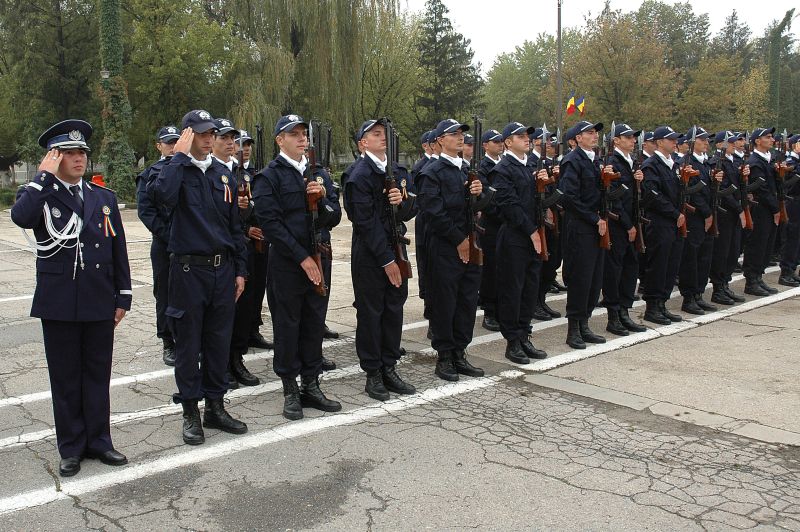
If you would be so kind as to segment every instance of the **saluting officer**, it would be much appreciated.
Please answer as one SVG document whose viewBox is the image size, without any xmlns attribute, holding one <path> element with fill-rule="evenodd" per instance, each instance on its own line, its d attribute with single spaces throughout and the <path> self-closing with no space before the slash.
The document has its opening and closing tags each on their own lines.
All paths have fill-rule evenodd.
<svg viewBox="0 0 800 532">
<path fill-rule="evenodd" d="M 534 168 L 528 166 L 529 136 L 535 129 L 515 121 L 505 126 L 502 136 L 506 150 L 502 160 L 490 171 L 490 180 L 496 191 L 496 202 L 503 221 L 497 236 L 497 276 L 503 281 L 497 285 L 497 301 L 498 319 L 502 333 L 507 342 L 505 357 L 518 364 L 529 364 L 530 358 L 543 359 L 547 357 L 547 353 L 534 347 L 530 340 L 532 312 L 537 300 L 539 278 L 542 261 L 540 255 L 542 245 L 536 221 L 537 203 L 536 179 L 548 179 L 547 170 L 543 168 L 537 176 Z"/>
<path fill-rule="evenodd" d="M 481 281 L 479 293 L 479 303 L 484 311 L 482 327 L 490 331 L 500 331 L 500 325 L 497 319 L 497 272 L 496 249 L 497 235 L 502 222 L 496 206 L 490 205 L 481 212 L 481 224 L 484 230 L 480 238 L 480 243 L 483 250 L 483 266 L 481 270 Z M 482 181 L 492 186 L 491 171 L 496 164 L 500 162 L 504 149 L 502 134 L 496 130 L 491 129 L 484 132 L 480 140 L 485 154 L 479 164 L 478 173 Z"/>
<path fill-rule="evenodd" d="M 303 407 L 332 412 L 341 410 L 341 403 L 326 398 L 319 386 L 319 376 L 322 370 L 322 344 L 327 300 L 315 291 L 315 287 L 324 281 L 324 272 L 320 271 L 311 255 L 319 251 L 312 249 L 310 234 L 311 215 L 307 211 L 307 196 L 324 195 L 323 179 L 304 179 L 309 162 L 305 154 L 308 143 L 308 124 L 298 115 L 291 114 L 282 117 L 275 123 L 274 136 L 279 149 L 279 155 L 255 176 L 253 183 L 253 192 L 256 216 L 266 240 L 270 243 L 270 256 L 267 279 L 267 296 L 273 324 L 274 344 L 273 370 L 282 379 L 284 398 L 283 416 L 294 421 L 303 417 Z M 327 197 L 317 202 L 319 215 L 318 224 L 320 228 L 326 226 L 326 218 L 334 215 L 334 207 Z M 302 390 L 298 389 L 297 375 L 301 376 Z"/>
<path fill-rule="evenodd" d="M 429 315 L 432 346 L 439 354 L 435 374 L 444 380 L 457 381 L 460 374 L 471 376 L 484 376 L 484 371 L 467 362 L 465 350 L 472 340 L 480 277 L 480 265 L 469 263 L 468 216 L 472 216 L 466 195 L 481 196 L 483 186 L 478 178 L 467 187 L 461 159 L 457 154 L 463 149 L 463 132 L 470 128 L 452 119 L 445 119 L 438 124 L 431 137 L 441 151 L 440 157 L 426 165 L 421 172 L 421 208 L 426 224 L 427 275 L 429 280 L 426 295 L 426 305 Z"/>
<path fill-rule="evenodd" d="M 610 220 L 609 227 L 611 242 L 611 248 L 605 255 L 603 294 L 608 313 L 607 331 L 620 336 L 626 336 L 631 332 L 644 332 L 647 328 L 636 323 L 630 318 L 629 311 L 633 304 L 639 269 L 638 254 L 633 243 L 637 236 L 637 229 L 633 223 L 634 217 L 633 190 L 643 179 L 643 173 L 637 169 L 634 173 L 634 162 L 631 156 L 637 138 L 641 132 L 624 123 L 617 124 L 612 132 L 615 149 L 610 158 L 610 162 L 615 172 L 621 173 L 617 187 L 628 187 L 619 199 L 618 220 Z"/>
<path fill-rule="evenodd" d="M 676 142 L 680 135 L 669 126 L 662 126 L 655 129 L 653 136 L 656 146 L 655 154 L 647 159 L 642 166 L 644 177 L 643 186 L 647 200 L 647 217 L 652 221 L 646 226 L 645 237 L 647 243 L 644 297 L 647 305 L 643 320 L 665 325 L 682 320 L 681 316 L 672 313 L 666 309 L 666 302 L 670 297 L 679 268 L 685 239 L 679 235 L 679 228 L 686 221 L 681 211 L 680 197 L 681 187 L 677 164 L 672 157 Z"/>
<path fill-rule="evenodd" d="M 604 250 L 598 246 L 598 235 L 603 237 L 608 229 L 606 222 L 599 215 L 601 195 L 598 185 L 600 181 L 600 162 L 595 159 L 594 149 L 598 144 L 598 135 L 604 124 L 581 121 L 572 127 L 567 137 L 575 140 L 577 148 L 565 156 L 561 163 L 558 186 L 564 195 L 562 202 L 565 209 L 563 251 L 563 275 L 567 288 L 566 316 L 568 320 L 567 344 L 574 349 L 584 349 L 587 343 L 605 343 L 605 338 L 589 329 L 588 321 L 598 300 L 603 280 Z"/>
<path fill-rule="evenodd" d="M 399 187 L 386 191 L 386 166 L 394 162 L 387 160 L 386 121 L 372 119 L 363 123 L 356 136 L 360 149 L 365 155 L 356 162 L 346 185 L 346 210 L 353 223 L 351 272 L 357 313 L 356 350 L 362 369 L 367 373 L 365 391 L 372 398 L 385 401 L 390 398 L 389 393 L 414 394 L 417 390 L 398 375 L 396 365 L 401 355 L 400 345 L 403 319 L 403 308 L 408 292 L 408 280 L 402 276 L 392 244 L 392 233 L 397 230 L 404 234 L 405 226 L 401 223 L 411 219 L 415 213 L 412 197 L 402 195 L 407 183 L 406 178 L 400 178 Z M 393 228 L 389 210 L 398 206 L 394 216 L 398 226 Z M 405 244 L 399 242 L 401 247 L 405 256 Z"/>
<path fill-rule="evenodd" d="M 773 136 L 775 128 L 757 128 L 751 133 L 750 142 L 754 144 L 754 149 L 747 162 L 750 167 L 750 183 L 758 186 L 753 192 L 755 204 L 751 209 L 753 224 L 753 229 L 744 246 L 743 269 L 746 281 L 744 293 L 757 296 L 765 296 L 778 291 L 767 285 L 762 276 L 770 259 L 780 216 L 776 184 L 776 173 L 771 152 L 774 142 Z"/>
<path fill-rule="evenodd" d="M 93 128 L 83 120 L 67 120 L 55 124 L 39 137 L 39 145 L 48 150 L 34 179 L 19 190 L 10 217 L 20 227 L 33 230 L 35 240 L 27 238 L 36 251 L 37 282 L 30 316 L 41 318 L 45 351 L 50 379 L 58 449 L 61 457 L 59 472 L 64 478 L 78 474 L 83 457 L 96 458 L 109 465 L 127 464 L 126 457 L 114 449 L 110 434 L 110 410 L 109 385 L 112 363 L 114 330 L 130 308 L 132 296 L 130 272 L 124 231 L 115 194 L 111 190 L 82 181 L 87 165 L 88 140 Z"/>
<path fill-rule="evenodd" d="M 231 417 L 224 407 L 223 397 L 228 387 L 227 372 L 230 344 L 236 301 L 243 291 L 246 277 L 246 253 L 236 198 L 237 184 L 229 168 L 210 155 L 217 126 L 206 110 L 192 110 L 183 117 L 181 136 L 175 145 L 175 154 L 150 186 L 156 203 L 172 211 L 172 226 L 169 243 L 170 259 L 169 305 L 166 311 L 176 343 L 175 375 L 178 392 L 173 395 L 173 402 L 182 404 L 184 417 L 182 435 L 185 444 L 198 445 L 205 442 L 203 426 L 237 434 L 246 433 L 247 425 Z M 202 427 L 198 405 L 200 399 L 206 399 Z"/>
<path fill-rule="evenodd" d="M 153 275 L 153 294 L 156 300 L 156 321 L 157 337 L 163 340 L 162 360 L 167 366 L 174 366 L 175 361 L 174 340 L 168 325 L 165 313 L 168 303 L 169 257 L 167 249 L 170 227 L 170 213 L 166 209 L 157 207 L 147 189 L 148 184 L 154 180 L 174 154 L 174 147 L 179 137 L 178 130 L 175 126 L 169 125 L 159 129 L 156 136 L 156 148 L 160 154 L 160 159 L 137 175 L 137 210 L 139 218 L 152 235 L 150 255 Z"/>
</svg>

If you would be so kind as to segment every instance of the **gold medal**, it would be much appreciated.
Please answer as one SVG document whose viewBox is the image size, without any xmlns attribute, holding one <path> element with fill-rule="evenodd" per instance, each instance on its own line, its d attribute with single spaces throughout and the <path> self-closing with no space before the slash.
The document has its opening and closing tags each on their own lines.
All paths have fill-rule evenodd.
<svg viewBox="0 0 800 532">
<path fill-rule="evenodd" d="M 110 207 L 106 206 L 103 206 L 102 209 L 103 214 L 107 216 L 111 213 L 111 211 Z"/>
<path fill-rule="evenodd" d="M 221 180 L 223 184 L 227 184 L 229 180 L 228 177 L 229 176 L 223 175 L 221 176 Z"/>
</svg>

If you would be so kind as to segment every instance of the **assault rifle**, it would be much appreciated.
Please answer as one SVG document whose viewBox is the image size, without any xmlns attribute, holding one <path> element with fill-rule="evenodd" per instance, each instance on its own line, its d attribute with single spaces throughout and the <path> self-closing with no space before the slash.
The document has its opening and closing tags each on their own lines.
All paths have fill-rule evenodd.
<svg viewBox="0 0 800 532">
<path fill-rule="evenodd" d="M 646 250 L 643 234 L 643 224 L 650 221 L 644 217 L 642 203 L 641 183 L 634 178 L 634 188 L 632 192 L 633 216 L 633 226 L 636 228 L 635 249 L 638 253 L 644 253 Z M 644 141 L 644 131 L 641 131 L 637 143 L 633 166 L 632 170 L 634 174 L 641 169 L 644 159 L 643 145 Z"/>
<path fill-rule="evenodd" d="M 748 166 L 747 162 L 750 152 L 748 143 L 745 147 L 744 157 L 742 163 L 739 168 L 740 188 L 740 203 L 744 217 L 745 224 L 743 228 L 746 230 L 753 230 L 753 222 L 750 207 L 750 200 L 748 196 L 749 192 L 757 187 L 751 188 L 748 176 L 744 174 L 744 169 Z M 749 138 L 749 131 L 747 135 Z"/>
<path fill-rule="evenodd" d="M 613 132 L 617 126 L 612 121 L 611 130 L 607 137 L 603 162 L 604 168 L 600 176 L 601 199 L 600 206 L 600 218 L 606 222 L 606 229 L 605 233 L 599 237 L 599 247 L 607 250 L 611 249 L 611 242 L 609 220 L 618 220 L 619 216 L 611 210 L 613 205 L 613 201 L 621 196 L 627 188 L 624 184 L 617 188 L 617 190 L 612 190 L 612 184 L 621 178 L 621 174 L 614 171 L 610 161 L 610 155 L 613 151 Z M 600 145 L 598 143 L 598 154 Z"/>
<path fill-rule="evenodd" d="M 705 184 L 701 181 L 690 187 L 689 184 L 691 178 L 699 176 L 700 172 L 692 167 L 689 162 L 689 158 L 694 152 L 694 147 L 696 139 L 696 126 L 693 126 L 692 135 L 689 141 L 689 150 L 687 156 L 684 157 L 683 163 L 680 169 L 680 183 L 681 183 L 679 196 L 680 212 L 684 215 L 684 220 L 681 226 L 679 226 L 679 235 L 685 239 L 688 235 L 687 219 L 688 214 L 694 213 L 696 209 L 689 203 L 690 195 L 695 192 L 699 191 Z"/>
<path fill-rule="evenodd" d="M 786 200 L 787 196 L 786 191 L 796 184 L 800 176 L 793 176 L 787 180 L 786 175 L 794 172 L 795 166 L 789 166 L 786 162 L 786 139 L 788 135 L 787 130 L 784 129 L 781 140 L 776 151 L 777 155 L 775 164 L 776 174 L 776 190 L 779 206 L 779 223 L 782 224 L 789 222 L 788 213 L 786 206 Z"/>
<path fill-rule="evenodd" d="M 386 175 L 384 184 L 385 202 L 391 226 L 390 241 L 395 257 L 395 261 L 398 266 L 402 279 L 409 279 L 413 277 L 411 265 L 406 253 L 405 246 L 411 243 L 409 239 L 402 234 L 402 225 L 397 218 L 398 206 L 390 204 L 388 197 L 390 191 L 398 188 L 394 173 L 393 166 L 398 156 L 398 137 L 390 120 L 387 118 L 383 119 L 385 127 L 387 148 L 386 157 Z M 402 193 L 406 192 L 406 184 L 402 182 Z"/>
<path fill-rule="evenodd" d="M 327 256 L 331 251 L 322 244 L 321 237 L 321 228 L 319 222 L 319 216 L 318 203 L 324 196 L 323 191 L 315 194 L 306 193 L 306 211 L 310 216 L 309 233 L 311 244 L 311 257 L 315 263 L 320 273 L 321 278 L 319 284 L 315 285 L 315 292 L 322 297 L 327 297 L 327 288 L 321 259 L 324 252 Z M 316 166 L 316 141 L 314 128 L 315 123 L 311 120 L 308 130 L 308 145 L 306 150 L 307 162 L 304 178 L 306 186 L 310 183 L 315 180 L 314 173 Z"/>
<path fill-rule="evenodd" d="M 468 264 L 483 265 L 483 251 L 479 244 L 479 235 L 480 227 L 477 219 L 480 208 L 477 207 L 477 197 L 470 193 L 469 188 L 474 181 L 479 180 L 477 171 L 480 160 L 477 156 L 481 150 L 476 146 L 473 152 L 470 164 L 466 186 L 466 199 L 468 208 L 466 213 L 468 226 L 469 252 L 469 259 Z M 474 137 L 476 140 L 475 145 L 480 144 L 480 139 L 482 135 L 482 122 L 476 114 L 474 117 Z"/>
</svg>

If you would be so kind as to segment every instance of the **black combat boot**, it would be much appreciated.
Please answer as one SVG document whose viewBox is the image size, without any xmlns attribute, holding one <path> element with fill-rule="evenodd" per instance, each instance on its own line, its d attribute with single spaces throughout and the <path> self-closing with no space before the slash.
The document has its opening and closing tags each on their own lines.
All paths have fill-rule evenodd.
<svg viewBox="0 0 800 532">
<path fill-rule="evenodd" d="M 723 284 L 723 290 L 728 297 L 737 303 L 745 302 L 746 300 L 744 297 L 737 294 L 731 289 L 728 282 Z"/>
<path fill-rule="evenodd" d="M 296 378 L 292 378 L 282 377 L 284 401 L 283 416 L 290 420 L 298 420 L 303 418 L 303 414 L 299 389 Z"/>
<path fill-rule="evenodd" d="M 659 309 L 662 315 L 668 319 L 672 322 L 682 322 L 682 317 L 669 311 L 666 307 L 666 301 L 662 299 L 659 303 Z"/>
<path fill-rule="evenodd" d="M 540 302 L 540 306 L 543 311 L 547 313 L 553 318 L 559 318 L 561 317 L 561 313 L 553 309 L 548 305 L 544 299 L 543 298 Z"/>
<path fill-rule="evenodd" d="M 165 365 L 170 366 L 175 366 L 175 345 L 173 341 L 169 339 L 163 339 L 163 344 L 162 359 Z"/>
<path fill-rule="evenodd" d="M 183 413 L 183 427 L 182 432 L 183 440 L 186 444 L 193 445 L 199 445 L 205 442 L 204 432 L 202 427 L 200 414 L 197 401 L 185 401 L 182 403 Z"/>
<path fill-rule="evenodd" d="M 322 358 L 322 362 L 321 369 L 324 371 L 330 371 L 335 370 L 337 366 L 335 362 L 327 358 L 323 355 Z"/>
<path fill-rule="evenodd" d="M 747 294 L 759 297 L 762 297 L 770 295 L 760 284 L 755 278 L 747 278 L 745 286 L 744 293 Z"/>
<path fill-rule="evenodd" d="M 454 368 L 458 374 L 460 374 L 472 377 L 484 377 L 484 370 L 474 366 L 467 360 L 465 351 L 459 349 L 452 352 Z"/>
<path fill-rule="evenodd" d="M 495 317 L 485 314 L 482 323 L 482 327 L 487 330 L 495 332 L 500 331 L 500 327 L 499 323 Z"/>
<path fill-rule="evenodd" d="M 328 339 L 338 339 L 340 336 L 338 332 L 331 330 L 325 323 L 323 333 L 323 338 Z"/>
<path fill-rule="evenodd" d="M 542 305 L 538 302 L 536 302 L 531 315 L 533 319 L 540 321 L 549 321 L 553 319 L 553 316 L 545 310 Z"/>
<path fill-rule="evenodd" d="M 715 284 L 713 288 L 711 299 L 712 302 L 723 305 L 732 305 L 736 302 L 728 296 L 724 289 L 724 285 L 719 284 Z"/>
<path fill-rule="evenodd" d="M 672 323 L 670 319 L 663 315 L 661 311 L 659 301 L 655 300 L 646 300 L 646 310 L 643 317 L 644 320 L 661 325 L 668 325 Z"/>
<path fill-rule="evenodd" d="M 519 340 L 516 339 L 507 341 L 507 347 L 505 351 L 505 358 L 515 363 L 524 365 L 530 363 L 530 360 L 523 350 Z"/>
<path fill-rule="evenodd" d="M 535 359 L 543 359 L 547 358 L 547 353 L 544 351 L 535 347 L 528 336 L 519 341 L 524 353 L 530 358 Z"/>
<path fill-rule="evenodd" d="M 595 333 L 589 328 L 588 319 L 584 318 L 584 319 L 579 320 L 579 326 L 580 334 L 585 343 L 590 343 L 601 344 L 606 342 L 606 338 L 602 336 Z"/>
<path fill-rule="evenodd" d="M 757 281 L 758 283 L 761 287 L 763 289 L 770 294 L 776 294 L 778 293 L 778 289 L 776 289 L 770 286 L 764 281 L 762 276 L 758 276 Z"/>
<path fill-rule="evenodd" d="M 684 296 L 683 302 L 681 306 L 681 310 L 688 313 L 695 315 L 704 315 L 705 313 L 703 309 L 699 306 L 695 299 L 694 295 Z"/>
<path fill-rule="evenodd" d="M 387 390 L 404 395 L 411 395 L 416 393 L 416 388 L 402 379 L 397 372 L 395 366 L 384 366 L 381 370 L 383 383 Z"/>
<path fill-rule="evenodd" d="M 581 335 L 580 328 L 580 324 L 578 318 L 568 318 L 568 333 L 566 341 L 567 344 L 574 349 L 585 349 L 586 345 Z"/>
<path fill-rule="evenodd" d="M 453 359 L 453 355 L 451 351 L 439 351 L 435 371 L 436 376 L 444 380 L 451 381 L 459 381 L 459 376 L 454 366 Z"/>
<path fill-rule="evenodd" d="M 618 310 L 608 309 L 607 313 L 608 315 L 608 321 L 606 329 L 607 331 L 619 336 L 629 336 L 629 331 L 623 324 L 620 319 L 620 315 Z"/>
<path fill-rule="evenodd" d="M 302 376 L 302 388 L 300 392 L 300 397 L 301 405 L 305 408 L 313 408 L 327 412 L 339 412 L 342 408 L 341 403 L 327 398 L 320 389 L 319 384 L 318 376 Z"/>
<path fill-rule="evenodd" d="M 781 272 L 778 282 L 781 285 L 791 287 L 796 287 L 800 286 L 800 282 L 796 279 L 792 271 L 783 269 Z"/>
<path fill-rule="evenodd" d="M 207 428 L 215 428 L 233 434 L 243 434 L 247 432 L 247 426 L 246 424 L 231 417 L 224 407 L 223 398 L 211 399 L 206 397 L 203 421 L 203 426 Z"/>
<path fill-rule="evenodd" d="M 628 331 L 633 332 L 645 332 L 648 328 L 633 321 L 630 317 L 628 308 L 620 307 L 618 314 L 620 322 Z"/>
<path fill-rule="evenodd" d="M 710 312 L 715 312 L 719 310 L 716 306 L 710 304 L 703 299 L 703 294 L 702 293 L 698 294 L 695 294 L 695 300 L 698 306 L 705 311 Z"/>
<path fill-rule="evenodd" d="M 372 398 L 381 401 L 386 401 L 390 399 L 390 395 L 384 384 L 380 370 L 371 370 L 366 372 L 365 393 Z"/>
<path fill-rule="evenodd" d="M 243 364 L 243 355 L 231 353 L 230 364 L 230 371 L 231 375 L 236 381 L 244 386 L 255 386 L 261 383 L 260 382 L 259 378 L 253 375 Z"/>
</svg>

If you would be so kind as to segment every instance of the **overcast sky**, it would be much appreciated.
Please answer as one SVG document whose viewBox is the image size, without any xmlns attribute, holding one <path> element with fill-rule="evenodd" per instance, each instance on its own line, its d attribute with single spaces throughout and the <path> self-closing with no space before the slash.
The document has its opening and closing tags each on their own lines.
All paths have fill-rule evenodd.
<svg viewBox="0 0 800 532">
<path fill-rule="evenodd" d="M 532 40 L 541 32 L 555 34 L 557 23 L 557 0 L 443 0 L 450 12 L 449 16 L 456 30 L 472 41 L 476 61 L 481 61 L 484 73 L 489 70 L 498 54 L 511 51 L 526 40 Z M 781 19 L 794 2 L 759 2 L 751 0 L 706 0 L 702 2 L 692 2 L 695 13 L 703 12 L 709 15 L 711 36 L 721 28 L 727 16 L 736 8 L 741 20 L 747 21 L 753 35 L 759 35 L 773 19 Z M 562 28 L 582 26 L 587 15 L 595 16 L 604 6 L 604 0 L 562 0 Z M 637 10 L 643 0 L 611 0 L 611 8 L 626 11 Z M 420 11 L 424 10 L 425 0 L 402 0 L 411 11 Z M 795 18 L 792 30 L 796 35 L 800 18 Z M 675 3 L 675 0 L 661 0 L 667 3 Z"/>
</svg>

